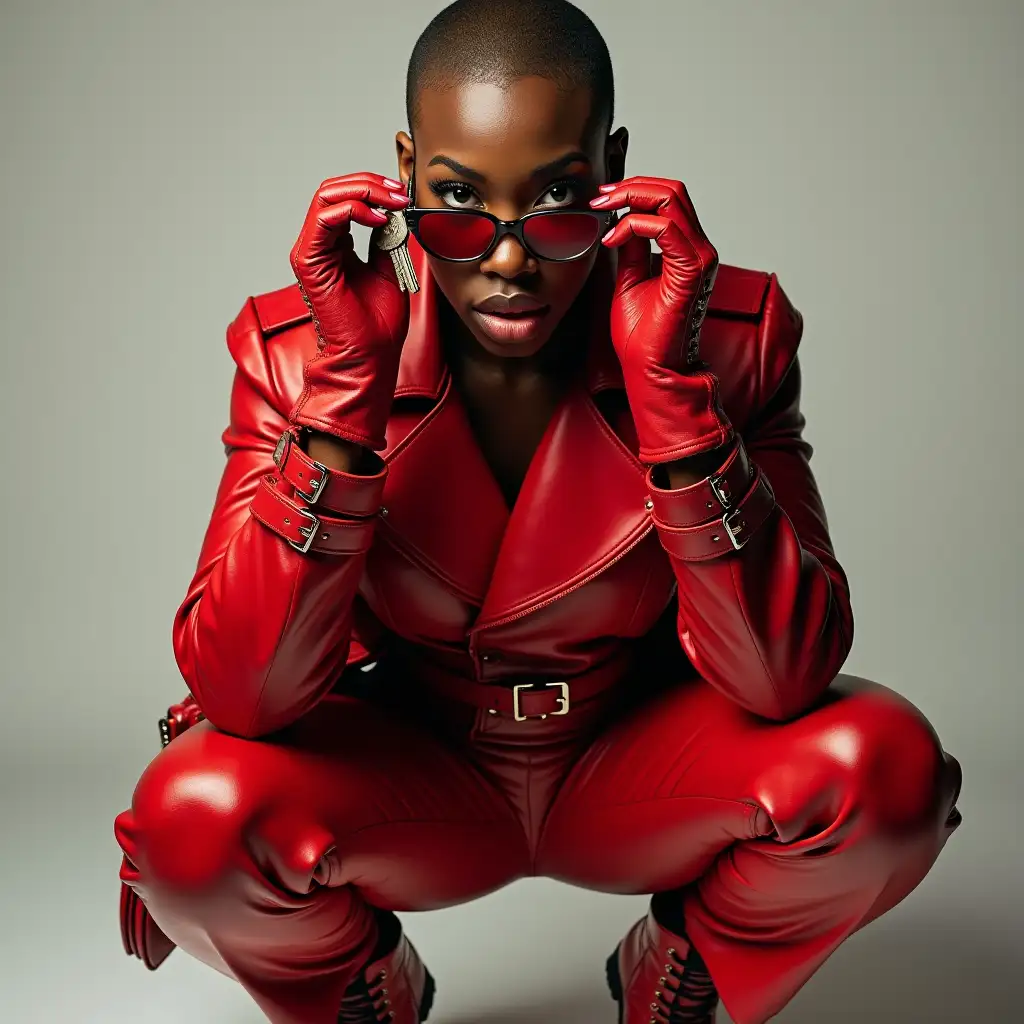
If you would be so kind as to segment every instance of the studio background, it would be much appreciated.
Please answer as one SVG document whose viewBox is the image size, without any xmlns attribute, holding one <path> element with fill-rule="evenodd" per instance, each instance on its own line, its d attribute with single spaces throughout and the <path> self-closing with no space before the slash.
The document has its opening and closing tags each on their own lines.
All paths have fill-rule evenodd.
<svg viewBox="0 0 1024 1024">
<path fill-rule="evenodd" d="M 433 0 L 160 3 L 137 0 L 5 0 L 0 7 L 0 368 L 3 465 L 0 758 L 0 1021 L 257 1023 L 262 1017 L 240 989 L 178 951 L 155 975 L 122 954 L 117 926 L 118 864 L 111 824 L 158 745 L 155 719 L 186 692 L 171 655 L 170 622 L 192 573 L 221 469 L 232 367 L 223 332 L 247 297 L 291 282 L 288 254 L 313 191 L 324 177 L 366 169 L 394 175 L 394 132 L 404 127 L 404 65 L 417 35 L 442 4 Z M 1024 6 L 1014 0 L 696 2 L 580 0 L 608 39 L 617 74 L 617 122 L 631 128 L 628 172 L 682 178 L 722 261 L 775 272 L 805 318 L 803 411 L 837 552 L 850 577 L 858 632 L 846 670 L 887 683 L 920 705 L 964 768 L 963 823 L 923 885 L 901 906 L 847 943 L 778 1019 L 787 1022 L 1017 1022 L 1024 1013 L 1024 887 L 1020 883 L 1021 466 L 1021 131 Z M 604 958 L 646 901 L 586 893 L 535 879 L 463 908 L 405 918 L 411 935 L 440 981 L 435 1024 L 614 1021 L 602 978 Z"/>
</svg>

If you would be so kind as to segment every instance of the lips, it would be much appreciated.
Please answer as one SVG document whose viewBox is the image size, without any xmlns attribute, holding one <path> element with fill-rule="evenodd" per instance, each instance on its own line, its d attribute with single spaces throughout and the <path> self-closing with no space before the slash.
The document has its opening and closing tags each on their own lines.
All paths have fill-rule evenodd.
<svg viewBox="0 0 1024 1024">
<path fill-rule="evenodd" d="M 490 296 L 473 307 L 478 313 L 506 317 L 526 317 L 542 315 L 549 308 L 525 293 L 518 293 L 510 295 L 498 294 Z"/>
</svg>

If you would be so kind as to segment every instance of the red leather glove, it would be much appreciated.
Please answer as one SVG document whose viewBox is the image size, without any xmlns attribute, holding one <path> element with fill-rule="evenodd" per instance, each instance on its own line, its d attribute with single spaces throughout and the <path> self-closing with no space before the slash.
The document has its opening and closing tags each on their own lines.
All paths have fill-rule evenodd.
<svg viewBox="0 0 1024 1024">
<path fill-rule="evenodd" d="M 319 353 L 304 366 L 304 388 L 290 415 L 291 423 L 325 432 L 377 451 L 385 448 L 385 428 L 394 394 L 401 350 L 408 324 L 408 297 L 401 291 L 390 256 L 371 245 L 367 264 L 355 252 L 349 223 L 354 222 L 373 228 L 382 226 L 388 218 L 373 206 L 394 210 L 404 209 L 410 202 L 399 183 L 366 172 L 324 180 L 315 194 L 299 236 L 290 254 L 291 264 L 313 318 L 319 341 Z"/>
<path fill-rule="evenodd" d="M 618 249 L 618 269 L 611 309 L 611 337 L 623 368 L 624 382 L 637 433 L 640 460 L 649 464 L 669 462 L 720 447 L 735 434 L 719 403 L 717 379 L 699 359 L 699 336 L 718 265 L 717 252 L 704 235 L 682 182 L 658 178 L 634 177 L 600 188 L 606 194 L 590 202 L 598 210 L 631 209 L 603 239 L 605 246 Z M 653 274 L 651 240 L 656 240 L 662 252 L 661 273 Z"/>
</svg>

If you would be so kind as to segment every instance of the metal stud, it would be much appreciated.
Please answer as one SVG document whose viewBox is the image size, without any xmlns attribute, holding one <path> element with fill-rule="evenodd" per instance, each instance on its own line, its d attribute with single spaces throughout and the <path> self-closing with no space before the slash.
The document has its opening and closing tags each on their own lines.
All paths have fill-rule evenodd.
<svg viewBox="0 0 1024 1024">
<path fill-rule="evenodd" d="M 720 535 L 713 535 L 711 539 L 712 539 L 712 541 L 716 543 L 720 541 Z"/>
<path fill-rule="evenodd" d="M 654 505 L 653 500 L 649 499 L 645 502 L 645 509 L 649 510 L 653 509 Z"/>
</svg>

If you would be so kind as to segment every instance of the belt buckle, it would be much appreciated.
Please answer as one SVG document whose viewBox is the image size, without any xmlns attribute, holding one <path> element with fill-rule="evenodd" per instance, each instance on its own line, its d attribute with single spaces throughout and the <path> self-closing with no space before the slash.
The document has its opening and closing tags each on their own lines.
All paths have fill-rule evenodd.
<svg viewBox="0 0 1024 1024">
<path fill-rule="evenodd" d="M 306 553 L 312 545 L 320 525 L 320 520 L 314 515 L 306 509 L 297 509 L 299 513 L 310 521 L 311 525 L 307 527 L 302 526 L 298 527 L 298 531 L 305 539 L 304 543 L 298 543 L 288 539 L 288 543 L 295 549 L 301 553 Z"/>
<path fill-rule="evenodd" d="M 742 510 L 737 508 L 723 517 L 722 524 L 735 550 L 741 550 L 748 541 L 750 536 L 748 531 L 744 537 L 738 536 L 746 530 L 746 524 L 741 517 Z"/>
<path fill-rule="evenodd" d="M 715 497 L 719 502 L 723 509 L 729 509 L 733 503 L 729 486 L 724 473 L 720 475 L 714 475 L 708 478 L 709 486 Z"/>
<path fill-rule="evenodd" d="M 325 465 L 306 456 L 312 466 L 319 474 L 318 479 L 311 479 L 309 483 L 310 491 L 305 492 L 295 485 L 296 494 L 311 505 L 316 503 L 328 481 L 329 471 Z M 277 443 L 273 456 L 273 461 L 280 471 L 284 474 L 284 466 L 290 452 L 291 447 L 295 442 L 295 438 L 291 430 L 286 430 L 282 434 Z"/>
<path fill-rule="evenodd" d="M 570 707 L 570 699 L 568 682 L 563 681 L 543 684 L 543 688 L 552 688 L 556 687 L 560 689 L 560 695 L 556 698 L 560 703 L 560 710 L 549 713 L 552 717 L 568 715 Z M 537 716 L 532 716 L 521 714 L 520 701 L 520 693 L 524 690 L 531 690 L 537 688 L 535 684 L 522 684 L 513 686 L 513 702 L 514 720 L 519 721 L 524 721 L 531 717 L 538 717 L 545 720 L 549 715 L 545 714 Z"/>
<path fill-rule="evenodd" d="M 313 467 L 320 473 L 319 478 L 310 481 L 310 491 L 307 493 L 296 487 L 296 491 L 297 495 L 305 500 L 310 505 L 316 503 L 327 483 L 328 479 L 328 471 L 326 466 L 316 461 L 311 461 Z"/>
</svg>

